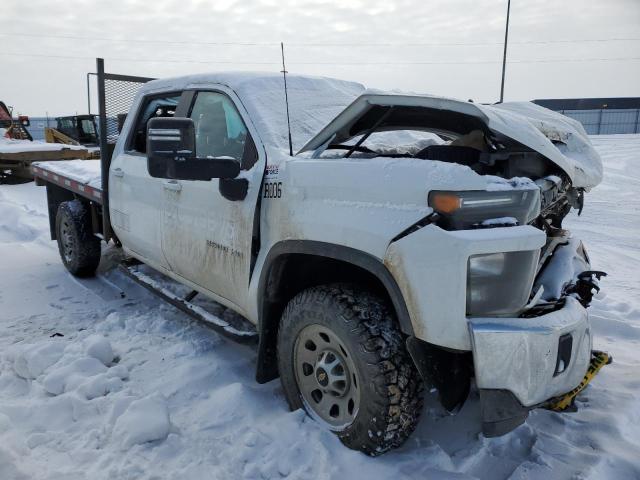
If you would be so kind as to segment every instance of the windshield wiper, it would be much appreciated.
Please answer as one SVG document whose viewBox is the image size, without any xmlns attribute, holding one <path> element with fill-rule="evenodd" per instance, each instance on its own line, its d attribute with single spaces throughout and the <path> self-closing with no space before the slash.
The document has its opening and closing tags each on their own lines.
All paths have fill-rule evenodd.
<svg viewBox="0 0 640 480">
<path fill-rule="evenodd" d="M 346 154 L 344 158 L 350 157 L 352 153 L 358 149 L 365 140 L 381 125 L 383 121 L 387 118 L 394 108 L 394 106 L 390 106 L 387 110 L 375 123 L 349 150 Z"/>
<path fill-rule="evenodd" d="M 340 149 L 347 150 L 354 148 L 354 145 L 344 144 L 336 144 L 332 145 L 328 145 L 327 150 L 336 149 L 336 150 Z M 362 146 L 356 146 L 355 151 L 366 153 L 378 154 L 380 153 L 373 150 L 368 147 L 360 145 Z"/>
</svg>

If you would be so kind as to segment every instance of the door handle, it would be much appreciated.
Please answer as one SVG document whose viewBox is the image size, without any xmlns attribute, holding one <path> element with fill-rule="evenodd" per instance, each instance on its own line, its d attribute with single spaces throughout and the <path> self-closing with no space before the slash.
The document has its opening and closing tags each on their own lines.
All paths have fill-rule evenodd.
<svg viewBox="0 0 640 480">
<path fill-rule="evenodd" d="M 181 183 L 175 180 L 169 180 L 164 182 L 163 181 L 163 186 L 165 189 L 178 192 L 181 191 L 182 187 Z"/>
<path fill-rule="evenodd" d="M 113 171 L 114 176 L 119 177 L 123 177 L 124 175 L 124 171 L 120 168 L 115 168 Z"/>
</svg>

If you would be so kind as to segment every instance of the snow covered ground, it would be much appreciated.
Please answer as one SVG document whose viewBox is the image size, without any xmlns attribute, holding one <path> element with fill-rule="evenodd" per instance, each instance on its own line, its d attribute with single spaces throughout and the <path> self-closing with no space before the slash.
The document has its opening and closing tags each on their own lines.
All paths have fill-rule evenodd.
<svg viewBox="0 0 640 480">
<path fill-rule="evenodd" d="M 592 137 L 605 162 L 605 182 L 587 196 L 582 218 L 572 214 L 566 225 L 585 240 L 594 268 L 610 272 L 590 311 L 597 347 L 612 352 L 616 363 L 605 368 L 579 399 L 577 414 L 559 414 L 535 410 L 524 425 L 502 438 L 486 439 L 481 436 L 477 395 L 471 397 L 458 416 L 447 416 L 431 395 L 427 400 L 421 426 L 404 447 L 376 459 L 345 449 L 333 435 L 324 431 L 301 412 L 289 412 L 278 381 L 261 386 L 254 382 L 255 349 L 227 341 L 166 305 L 116 271 L 103 272 L 98 278 L 80 281 L 67 274 L 49 237 L 44 189 L 30 184 L 0 186 L 0 479 L 147 479 L 328 478 L 461 479 L 640 478 L 640 158 L 640 135 Z"/>
</svg>

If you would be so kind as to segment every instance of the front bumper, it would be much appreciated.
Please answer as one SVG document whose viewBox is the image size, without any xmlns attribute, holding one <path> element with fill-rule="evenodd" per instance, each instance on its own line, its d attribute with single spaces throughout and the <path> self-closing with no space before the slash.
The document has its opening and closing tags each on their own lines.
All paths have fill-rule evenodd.
<svg viewBox="0 0 640 480">
<path fill-rule="evenodd" d="M 499 435 L 513 428 L 524 420 L 529 409 L 539 406 L 551 398 L 565 393 L 576 387 L 583 378 L 590 364 L 592 342 L 589 319 L 585 309 L 574 297 L 567 297 L 562 308 L 553 312 L 533 318 L 471 318 L 469 322 L 476 381 L 477 386 L 481 393 L 484 429 L 488 434 Z"/>
</svg>

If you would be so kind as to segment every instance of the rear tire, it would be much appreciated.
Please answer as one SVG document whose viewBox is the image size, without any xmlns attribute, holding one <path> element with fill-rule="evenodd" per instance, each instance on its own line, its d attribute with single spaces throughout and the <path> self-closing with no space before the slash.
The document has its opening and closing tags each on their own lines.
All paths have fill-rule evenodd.
<svg viewBox="0 0 640 480">
<path fill-rule="evenodd" d="M 72 275 L 79 277 L 89 277 L 94 275 L 100 261 L 101 251 L 100 239 L 93 234 L 90 214 L 85 205 L 79 200 L 61 202 L 58 208 L 56 218 L 56 232 L 59 251 L 63 264 Z"/>
<path fill-rule="evenodd" d="M 300 293 L 289 302 L 283 314 L 278 334 L 278 363 L 281 380 L 291 410 L 304 408 L 310 416 L 334 432 L 347 447 L 375 456 L 401 445 L 416 428 L 422 409 L 422 381 L 406 349 L 403 336 L 389 307 L 381 298 L 355 286 L 342 284 L 334 284 L 310 288 Z"/>
</svg>

